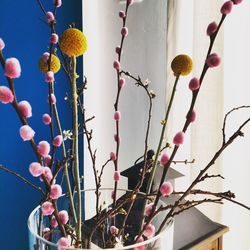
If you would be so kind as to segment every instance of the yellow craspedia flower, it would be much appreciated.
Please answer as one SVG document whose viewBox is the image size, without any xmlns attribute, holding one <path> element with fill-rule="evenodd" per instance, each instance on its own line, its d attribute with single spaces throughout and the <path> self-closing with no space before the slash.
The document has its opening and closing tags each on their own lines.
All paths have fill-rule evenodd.
<svg viewBox="0 0 250 250">
<path fill-rule="evenodd" d="M 193 65 L 192 59 L 187 55 L 183 54 L 176 56 L 173 60 L 171 64 L 171 67 L 175 75 L 187 75 L 192 71 Z"/>
<path fill-rule="evenodd" d="M 60 47 L 62 51 L 62 52 L 71 57 L 72 56 L 81 56 L 87 49 L 87 40 L 83 32 L 75 28 L 70 28 L 66 30 L 65 30 L 60 37 L 59 42 Z"/>
<path fill-rule="evenodd" d="M 52 73 L 57 73 L 60 69 L 61 65 L 60 61 L 58 57 L 52 54 L 51 58 L 50 71 L 54 72 Z M 45 52 L 47 53 L 43 53 L 48 55 L 46 56 L 48 57 L 44 56 L 39 59 L 39 67 L 40 71 L 44 72 L 42 73 L 47 73 L 48 71 L 48 64 L 46 58 L 49 58 L 49 53 Z"/>
</svg>

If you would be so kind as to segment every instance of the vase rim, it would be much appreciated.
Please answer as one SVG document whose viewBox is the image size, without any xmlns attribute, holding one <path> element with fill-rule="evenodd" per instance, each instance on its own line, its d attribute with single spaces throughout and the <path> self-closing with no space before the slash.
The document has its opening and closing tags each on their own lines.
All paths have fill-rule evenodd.
<svg viewBox="0 0 250 250">
<path fill-rule="evenodd" d="M 155 236 L 144 241 L 140 243 L 136 243 L 132 245 L 121 247 L 123 248 L 105 248 L 105 250 L 115 250 L 113 249 L 120 250 L 127 250 L 129 249 L 147 245 L 155 241 L 160 238 L 162 234 L 172 226 L 173 226 L 173 219 L 171 218 L 166 224 L 165 228 L 160 233 Z M 29 230 L 36 238 L 49 245 L 55 247 L 59 246 L 58 245 L 49 241 L 48 241 L 36 233 L 34 231 L 30 225 L 31 218 L 35 216 L 34 215 L 41 207 L 41 205 L 39 205 L 33 209 L 30 214 L 27 221 L 27 225 Z M 86 192 L 92 192 L 97 190 L 93 188 L 94 189 L 85 189 L 81 190 L 81 193 Z M 66 249 L 69 250 L 89 250 L 87 249 L 72 248 L 70 247 Z M 134 190 L 118 188 L 117 190 L 119 191 L 123 191 L 127 192 L 128 191 L 132 191 Z M 102 190 L 106 190 L 113 191 L 113 188 L 100 188 L 100 192 Z M 64 193 L 60 198 L 66 195 Z M 142 192 L 137 192 L 143 194 L 145 194 Z"/>
</svg>

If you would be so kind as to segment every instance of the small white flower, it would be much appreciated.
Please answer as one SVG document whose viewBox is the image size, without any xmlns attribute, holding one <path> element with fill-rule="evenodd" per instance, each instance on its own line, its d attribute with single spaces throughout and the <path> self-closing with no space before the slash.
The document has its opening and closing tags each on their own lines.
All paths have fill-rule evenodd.
<svg viewBox="0 0 250 250">
<path fill-rule="evenodd" d="M 147 78 L 144 82 L 144 86 L 148 86 L 151 81 L 148 79 Z"/>
<path fill-rule="evenodd" d="M 116 237 L 115 236 L 116 243 L 115 244 L 115 248 L 123 247 L 124 245 L 122 240 L 122 236 L 118 237 L 120 238 Z"/>
<path fill-rule="evenodd" d="M 73 134 L 71 130 L 63 130 L 63 140 L 66 141 L 67 139 L 72 140 L 72 138 Z"/>
</svg>

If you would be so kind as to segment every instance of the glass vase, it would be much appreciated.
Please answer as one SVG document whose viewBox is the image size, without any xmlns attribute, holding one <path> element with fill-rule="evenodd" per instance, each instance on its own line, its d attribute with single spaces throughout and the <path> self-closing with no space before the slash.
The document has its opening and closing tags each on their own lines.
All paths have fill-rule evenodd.
<svg viewBox="0 0 250 250">
<path fill-rule="evenodd" d="M 117 228 L 122 225 L 125 215 L 124 211 L 128 209 L 129 205 L 124 205 L 115 216 L 111 216 L 106 219 L 103 224 L 104 225 L 101 232 L 96 230 L 91 242 L 91 249 L 95 249 L 140 250 L 173 250 L 173 221 L 169 221 L 161 232 L 155 236 L 146 240 L 143 242 L 134 244 L 134 238 L 138 235 L 140 222 L 142 217 L 142 209 L 144 200 L 139 197 L 144 194 L 139 194 L 136 199 L 132 208 L 126 224 L 129 225 L 124 231 L 124 235 L 127 235 L 126 245 L 116 237 L 115 240 L 116 247 L 110 247 L 105 244 L 106 240 L 111 235 L 109 229 L 115 219 L 115 224 Z M 105 189 L 100 189 L 100 194 L 97 206 L 96 194 L 96 190 L 93 189 L 89 190 L 83 190 L 81 193 L 83 208 L 83 216 L 84 220 L 82 228 L 82 238 L 86 237 L 86 243 L 88 238 L 87 236 L 95 225 L 96 211 L 98 206 L 102 213 L 108 212 L 111 208 L 113 201 L 112 197 L 113 189 L 111 188 L 107 188 Z M 50 228 L 54 232 L 49 241 L 44 239 L 39 232 L 42 232 L 46 228 L 50 227 L 50 220 L 48 216 L 42 216 L 41 207 L 37 206 L 31 213 L 28 219 L 29 243 L 29 250 L 54 250 L 61 249 L 57 246 L 57 242 L 60 237 L 59 230 L 58 228 Z M 152 223 L 157 231 L 163 220 L 166 215 L 167 211 L 165 211 L 158 214 L 155 218 Z M 131 191 L 127 190 L 117 189 L 117 202 L 121 202 L 129 196 Z M 57 203 L 59 211 L 68 209 L 68 201 L 65 196 L 61 196 Z M 80 249 L 72 247 L 62 248 L 63 249 Z M 89 249 L 85 245 L 82 249 Z"/>
</svg>

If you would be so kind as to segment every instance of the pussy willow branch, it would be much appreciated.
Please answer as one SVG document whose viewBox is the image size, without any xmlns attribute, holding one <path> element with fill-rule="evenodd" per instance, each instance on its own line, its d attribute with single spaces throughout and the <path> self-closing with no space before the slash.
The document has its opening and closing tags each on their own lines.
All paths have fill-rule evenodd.
<svg viewBox="0 0 250 250">
<path fill-rule="evenodd" d="M 144 85 L 139 76 L 138 78 L 137 78 L 131 75 L 129 72 L 121 71 L 121 74 L 123 74 L 127 76 L 136 81 L 136 84 L 144 89 L 148 98 L 149 103 L 148 114 L 147 126 L 145 134 L 144 149 L 144 154 L 143 156 L 144 160 L 144 164 L 140 178 L 140 179 L 132 193 L 131 199 L 134 195 L 136 197 L 139 191 L 143 184 L 145 176 L 147 169 L 147 157 L 148 145 L 148 141 L 150 129 L 152 113 L 152 108 L 153 104 L 152 101 L 152 97 L 149 90 L 148 90 L 147 86 Z M 124 229 L 128 218 L 130 214 L 132 208 L 134 204 L 135 199 L 132 199 L 131 203 L 130 204 L 126 215 L 125 216 L 124 220 L 123 220 L 121 229 L 119 232 L 118 237 L 123 233 L 123 229 Z M 143 219 L 142 217 L 141 223 L 143 224 Z"/>
<path fill-rule="evenodd" d="M 193 94 L 190 107 L 187 115 L 185 123 L 183 127 L 182 132 L 184 132 L 185 133 L 190 124 L 190 120 L 191 114 L 194 108 L 198 94 L 201 88 L 203 81 L 205 75 L 208 69 L 208 67 L 206 63 L 206 60 L 210 54 L 212 50 L 214 42 L 220 29 L 222 24 L 225 19 L 226 15 L 223 14 L 220 21 L 217 29 L 213 36 L 210 37 L 210 42 L 209 46 L 205 60 L 202 72 L 199 80 L 200 82 L 200 87 L 199 89 L 192 92 Z M 161 180 L 159 186 L 158 190 L 158 194 L 155 201 L 155 208 L 157 205 L 161 195 L 160 191 L 160 187 L 164 181 L 166 177 L 168 170 L 178 150 L 179 146 L 175 146 L 173 151 L 168 162 L 164 167 L 164 168 Z"/>
<path fill-rule="evenodd" d="M 241 131 L 244 126 L 250 121 L 250 118 L 240 125 L 240 126 L 231 136 L 225 143 L 223 143 L 219 150 L 218 150 L 204 169 L 202 169 L 198 175 L 192 183 L 179 199 L 178 198 L 177 204 L 183 200 L 186 196 L 190 194 L 190 192 L 196 184 L 200 182 L 200 180 L 210 167 L 215 164 L 216 161 L 222 153 L 237 137 L 242 136 L 243 136 L 243 133 Z M 161 230 L 164 226 L 164 225 L 171 216 L 172 218 L 172 213 L 174 212 L 174 208 L 172 208 L 167 215 L 161 225 L 160 228 Z"/>
<path fill-rule="evenodd" d="M 115 171 L 118 171 L 119 152 L 120 144 L 120 138 L 119 121 L 117 121 L 115 122 L 116 126 L 116 160 L 114 161 L 114 165 Z M 114 104 L 114 107 L 115 111 L 118 111 L 119 103 L 120 91 L 121 93 L 121 87 L 119 86 L 120 74 L 119 70 L 116 70 L 117 76 L 117 93 L 116 100 Z M 118 59 L 119 63 L 121 62 L 121 58 L 123 47 L 125 36 L 122 35 L 120 45 L 120 50 L 118 54 Z M 117 194 L 117 190 L 118 182 L 116 181 L 115 180 L 114 187 L 113 203 L 114 205 L 116 204 Z M 125 27 L 128 13 L 128 1 L 126 4 L 125 15 L 125 16 L 123 19 L 123 27 Z M 115 218 L 113 218 L 113 224 L 115 224 Z"/>
<path fill-rule="evenodd" d="M 20 179 L 25 183 L 32 187 L 34 189 L 40 192 L 45 196 L 46 195 L 44 191 L 43 192 L 42 188 L 35 185 L 28 180 L 18 173 L 9 169 L 4 167 L 5 166 L 0 165 L 0 169 L 4 170 L 6 172 L 10 173 L 14 175 Z"/>
</svg>

